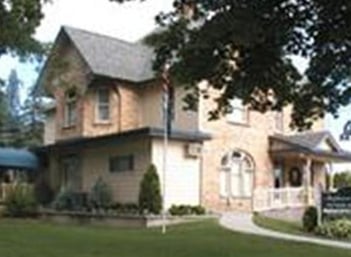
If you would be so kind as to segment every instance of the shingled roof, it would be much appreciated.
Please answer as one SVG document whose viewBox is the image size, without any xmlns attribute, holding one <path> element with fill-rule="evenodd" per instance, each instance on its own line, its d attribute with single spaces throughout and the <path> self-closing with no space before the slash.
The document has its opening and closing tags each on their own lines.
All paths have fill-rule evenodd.
<svg viewBox="0 0 351 257">
<path fill-rule="evenodd" d="M 339 145 L 330 132 L 326 131 L 321 131 L 319 132 L 311 132 L 292 135 L 281 135 L 277 134 L 269 137 L 271 143 L 277 142 L 281 142 L 285 144 L 290 147 L 280 149 L 282 148 L 275 149 L 274 143 L 270 145 L 270 153 L 278 153 L 299 152 L 308 153 L 320 156 L 329 157 L 335 160 L 340 161 L 351 161 L 351 153 L 343 150 Z M 320 148 L 320 144 L 327 140 L 331 146 L 332 150 L 327 150 Z"/>
<path fill-rule="evenodd" d="M 115 38 L 70 27 L 64 26 L 62 30 L 70 39 L 82 56 L 94 74 L 124 80 L 135 82 L 140 82 L 147 81 L 154 78 L 154 73 L 152 69 L 152 62 L 154 55 L 154 53 L 152 49 L 141 42 L 132 43 Z"/>
<path fill-rule="evenodd" d="M 317 148 L 323 140 L 328 139 L 336 150 L 340 150 L 340 147 L 330 132 L 326 131 L 319 131 L 317 132 L 310 132 L 292 135 L 276 135 L 272 136 L 272 138 L 279 139 L 288 143 L 302 147 L 306 148 L 313 149 Z"/>
</svg>

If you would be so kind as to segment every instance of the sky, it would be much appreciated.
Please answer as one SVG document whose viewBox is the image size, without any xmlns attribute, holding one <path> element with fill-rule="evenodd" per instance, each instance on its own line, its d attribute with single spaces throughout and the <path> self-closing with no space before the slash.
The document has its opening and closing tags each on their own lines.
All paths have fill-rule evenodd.
<svg viewBox="0 0 351 257">
<path fill-rule="evenodd" d="M 35 37 L 39 40 L 45 42 L 53 42 L 61 26 L 66 25 L 116 37 L 122 39 L 130 41 L 136 41 L 154 29 L 156 25 L 153 17 L 161 11 L 166 11 L 170 9 L 172 4 L 172 0 L 149 0 L 141 2 L 138 0 L 132 3 L 127 3 L 122 5 L 105 0 L 53 0 L 52 3 L 45 5 L 44 10 L 45 17 L 36 32 Z M 5 79 L 9 76 L 11 69 L 16 68 L 19 76 L 24 85 L 22 92 L 22 99 L 26 93 L 26 88 L 35 83 L 38 75 L 32 65 L 20 63 L 14 58 L 7 56 L 0 56 L 0 77 Z M 351 107 L 340 109 L 340 115 L 339 119 L 334 119 L 329 115 L 325 121 L 325 126 L 338 140 L 342 130 L 343 126 L 347 119 L 351 119 Z M 306 61 L 299 59 L 295 59 L 296 64 L 302 71 L 306 66 Z M 347 150 L 351 151 L 351 141 L 343 142 L 339 141 L 340 145 Z M 346 166 L 335 166 L 335 169 L 343 170 L 349 167 L 351 171 L 351 165 Z"/>
</svg>

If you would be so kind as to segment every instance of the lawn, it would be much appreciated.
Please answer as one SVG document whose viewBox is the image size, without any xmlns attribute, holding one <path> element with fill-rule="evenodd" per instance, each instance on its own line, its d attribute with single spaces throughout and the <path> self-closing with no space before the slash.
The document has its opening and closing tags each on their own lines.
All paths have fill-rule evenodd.
<svg viewBox="0 0 351 257">
<path fill-rule="evenodd" d="M 238 257 L 242 256 L 247 257 L 297 257 L 302 256 L 317 257 L 344 257 L 351 256 L 351 251 L 321 247 L 314 245 L 301 244 L 239 234 L 228 231 L 218 226 L 216 222 L 212 221 L 176 226 L 169 229 L 168 234 L 162 236 L 159 229 L 146 230 L 126 229 L 117 229 L 97 227 L 60 226 L 29 221 L 1 220 L 0 225 L 0 256 L 9 257 L 91 257 L 97 257 L 101 256 L 108 257 L 158 257 L 162 256 L 183 257 L 221 257 L 227 256 Z"/>
<path fill-rule="evenodd" d="M 277 219 L 270 218 L 259 214 L 255 214 L 253 218 L 254 223 L 259 226 L 267 229 L 276 231 L 286 233 L 305 236 L 312 236 L 303 230 L 301 222 L 297 222 L 281 220 Z"/>
</svg>

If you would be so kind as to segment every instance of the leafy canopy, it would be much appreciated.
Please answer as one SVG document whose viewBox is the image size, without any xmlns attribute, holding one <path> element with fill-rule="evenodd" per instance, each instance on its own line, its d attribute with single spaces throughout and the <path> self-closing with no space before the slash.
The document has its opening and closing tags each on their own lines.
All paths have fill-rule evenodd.
<svg viewBox="0 0 351 257">
<path fill-rule="evenodd" d="M 174 0 L 173 10 L 167 13 L 160 13 L 155 20 L 163 27 L 145 40 L 155 47 L 157 56 L 153 67 L 160 71 L 166 62 L 170 64 L 170 72 L 177 83 L 187 85 L 192 91 L 187 98 L 188 106 L 194 109 L 200 93 L 196 86 L 201 81 L 209 82 L 209 87 L 220 90 L 221 94 L 216 100 L 217 106 L 210 114 L 213 119 L 230 110 L 229 100 L 237 97 L 242 98 L 249 107 L 258 111 L 279 110 L 288 105 L 293 104 L 292 125 L 301 129 L 309 128 L 316 119 L 321 118 L 328 112 L 336 116 L 340 106 L 349 104 L 351 95 L 350 77 L 351 69 L 351 1 L 346 0 L 189 0 Z M 302 74 L 292 61 L 292 56 L 299 56 L 309 60 L 308 69 Z M 109 0 L 120 3 L 134 0 Z"/>
<path fill-rule="evenodd" d="M 23 57 L 27 57 L 31 54 L 36 53 L 40 53 L 42 50 L 41 44 L 33 37 L 35 30 L 39 25 L 43 17 L 42 8 L 43 4 L 48 0 L 0 0 L 0 55 L 11 53 Z"/>
</svg>

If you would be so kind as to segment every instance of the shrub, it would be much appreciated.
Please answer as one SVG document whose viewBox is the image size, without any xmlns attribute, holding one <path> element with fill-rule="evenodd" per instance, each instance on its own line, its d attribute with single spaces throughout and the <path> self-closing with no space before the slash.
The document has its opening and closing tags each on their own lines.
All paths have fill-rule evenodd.
<svg viewBox="0 0 351 257">
<path fill-rule="evenodd" d="M 6 197 L 5 202 L 5 215 L 12 217 L 30 217 L 35 216 L 37 212 L 38 204 L 36 200 L 34 195 L 33 188 L 27 186 L 21 185 L 17 185 L 11 189 Z"/>
<path fill-rule="evenodd" d="M 44 180 L 41 180 L 37 182 L 34 187 L 34 191 L 35 197 L 39 204 L 43 206 L 46 206 L 51 203 L 54 199 L 54 193 L 52 189 Z"/>
<path fill-rule="evenodd" d="M 333 178 L 333 181 L 334 185 L 336 188 L 349 187 L 351 186 L 351 173 L 347 171 L 344 172 L 335 174 Z"/>
<path fill-rule="evenodd" d="M 306 209 L 303 216 L 303 227 L 305 231 L 310 232 L 314 231 L 314 230 L 317 226 L 318 221 L 318 217 L 317 208 L 312 206 Z"/>
<path fill-rule="evenodd" d="M 139 206 L 137 204 L 133 203 L 116 203 L 111 206 L 111 209 L 117 213 L 128 214 L 137 214 L 139 211 Z"/>
<path fill-rule="evenodd" d="M 92 208 L 99 209 L 103 209 L 105 210 L 109 208 L 112 204 L 112 191 L 109 185 L 103 181 L 102 177 L 98 178 L 96 182 L 92 188 L 90 193 L 89 196 L 89 204 Z"/>
<path fill-rule="evenodd" d="M 172 205 L 169 211 L 170 214 L 175 216 L 194 215 L 201 215 L 205 214 L 206 211 L 205 210 L 202 206 L 181 205 Z"/>
<path fill-rule="evenodd" d="M 196 215 L 204 215 L 206 213 L 206 209 L 204 207 L 200 206 L 193 206 L 192 209 L 192 213 Z"/>
<path fill-rule="evenodd" d="M 70 189 L 63 187 L 62 187 L 60 191 L 56 196 L 52 204 L 52 207 L 56 210 L 60 211 L 65 210 L 72 210 L 74 206 L 73 205 L 73 193 Z"/>
<path fill-rule="evenodd" d="M 161 194 L 159 177 L 157 173 L 156 167 L 154 165 L 150 165 L 148 169 L 144 175 L 140 185 L 139 200 L 139 207 L 141 212 L 143 213 L 147 212 L 148 213 L 158 214 L 161 212 L 162 206 L 162 201 Z"/>
<path fill-rule="evenodd" d="M 347 219 L 341 219 L 332 221 L 323 224 L 316 229 L 316 234 L 323 236 L 336 238 L 340 239 L 344 239 L 351 238 L 351 221 Z"/>
<path fill-rule="evenodd" d="M 66 210 L 71 211 L 78 211 L 82 210 L 87 207 L 86 195 L 87 194 L 83 193 L 74 192 L 68 188 L 61 188 L 60 192 L 57 195 L 55 199 L 52 204 L 52 208 L 56 209 L 54 210 L 62 211 Z"/>
</svg>

